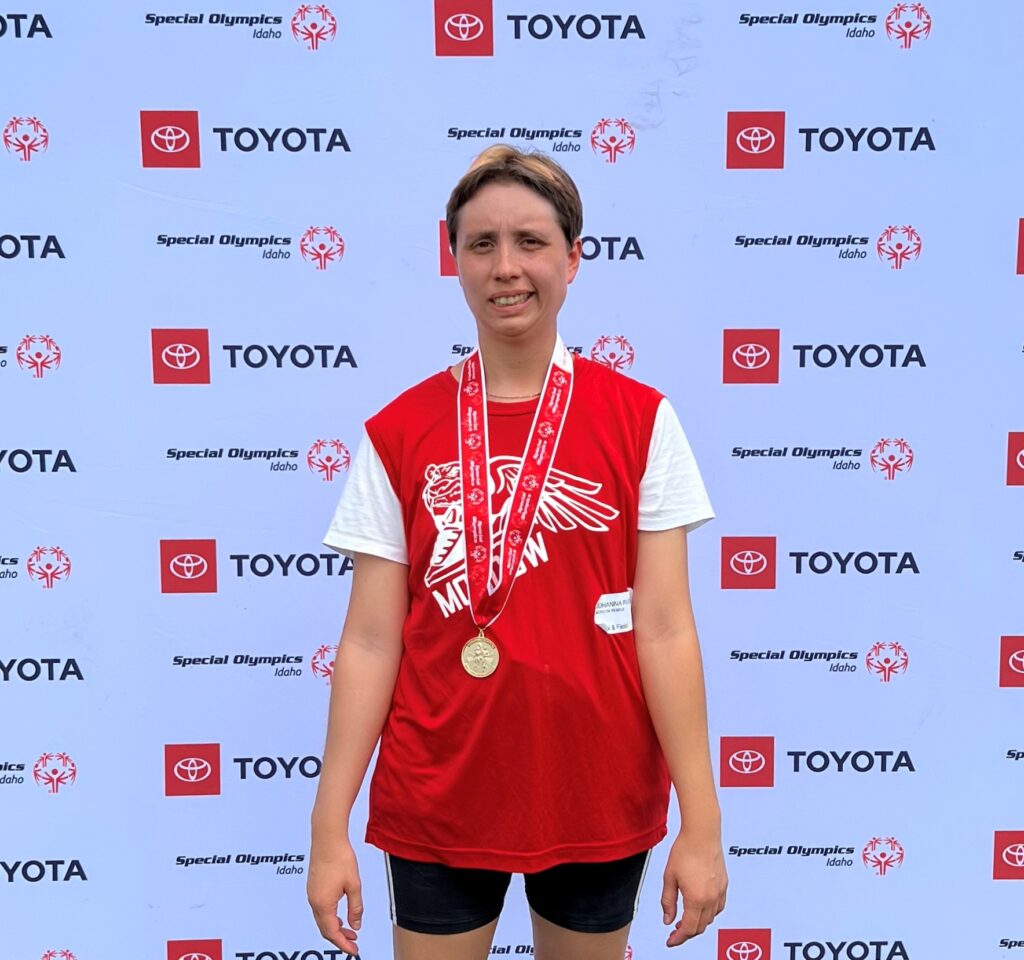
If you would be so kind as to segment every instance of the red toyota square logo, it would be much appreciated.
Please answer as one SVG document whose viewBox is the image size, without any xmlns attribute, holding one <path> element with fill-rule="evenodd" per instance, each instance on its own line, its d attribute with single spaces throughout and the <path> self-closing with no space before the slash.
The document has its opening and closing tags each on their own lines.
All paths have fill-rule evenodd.
<svg viewBox="0 0 1024 960">
<path fill-rule="evenodd" d="M 1024 880 L 1024 831 L 996 831 L 994 845 L 994 867 L 993 878 L 997 880 Z"/>
<path fill-rule="evenodd" d="M 1024 636 L 1002 636 L 1000 646 L 1000 687 L 1024 687 Z"/>
<path fill-rule="evenodd" d="M 784 167 L 785 111 L 764 111 L 758 112 L 734 111 L 728 113 L 727 134 L 726 167 L 730 169 L 780 169 Z"/>
<path fill-rule="evenodd" d="M 492 0 L 435 0 L 434 8 L 435 18 L 435 56 L 493 56 L 493 19 Z"/>
<path fill-rule="evenodd" d="M 216 539 L 202 539 L 198 540 L 160 540 L 161 593 L 217 593 Z"/>
<path fill-rule="evenodd" d="M 165 745 L 165 796 L 196 796 L 219 795 L 221 791 L 220 758 L 220 744 L 173 744 Z"/>
<path fill-rule="evenodd" d="M 1024 486 L 1024 432 L 1010 432 L 1008 440 L 1007 478 L 1007 484 L 1011 486 Z"/>
<path fill-rule="evenodd" d="M 456 263 L 450 247 L 447 225 L 445 220 L 439 221 L 439 242 L 440 276 L 457 276 L 458 274 Z"/>
<path fill-rule="evenodd" d="M 774 787 L 774 736 L 738 737 L 723 736 L 720 742 L 720 786 L 725 787 Z"/>
<path fill-rule="evenodd" d="M 1020 218 L 1018 225 L 1018 239 L 1017 262 L 1017 275 L 1024 275 L 1024 218 Z"/>
<path fill-rule="evenodd" d="M 222 941 L 217 939 L 214 940 L 180 940 L 167 942 L 167 960 L 223 960 Z"/>
<path fill-rule="evenodd" d="M 140 110 L 142 158 L 142 167 L 183 168 L 200 168 L 200 144 L 198 111 L 158 111 Z"/>
<path fill-rule="evenodd" d="M 207 329 L 153 329 L 151 333 L 153 376 L 155 384 L 210 384 L 210 362 L 209 333 Z"/>
<path fill-rule="evenodd" d="M 780 356 L 780 331 L 776 329 L 725 329 L 723 333 L 723 384 L 779 384 Z"/>
<path fill-rule="evenodd" d="M 768 927 L 756 929 L 721 929 L 718 933 L 718 960 L 771 960 L 771 931 Z"/>
<path fill-rule="evenodd" d="M 721 558 L 721 589 L 776 589 L 776 537 L 722 537 Z"/>
</svg>

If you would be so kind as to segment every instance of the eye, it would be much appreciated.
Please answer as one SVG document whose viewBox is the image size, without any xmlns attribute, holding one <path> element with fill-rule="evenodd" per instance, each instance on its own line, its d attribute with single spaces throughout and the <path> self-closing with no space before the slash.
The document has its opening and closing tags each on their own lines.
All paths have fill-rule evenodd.
<svg viewBox="0 0 1024 960">
<path fill-rule="evenodd" d="M 544 245 L 540 239 L 533 237 L 524 237 L 522 241 L 523 245 L 533 248 L 539 247 Z"/>
</svg>

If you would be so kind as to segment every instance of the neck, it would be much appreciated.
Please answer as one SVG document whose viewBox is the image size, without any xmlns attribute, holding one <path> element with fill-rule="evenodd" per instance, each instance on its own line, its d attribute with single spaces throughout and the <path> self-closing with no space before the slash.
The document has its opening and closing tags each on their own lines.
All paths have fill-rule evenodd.
<svg viewBox="0 0 1024 960">
<path fill-rule="evenodd" d="M 542 390 L 556 340 L 556 333 L 554 329 L 542 336 L 528 342 L 504 341 L 496 342 L 485 335 L 480 335 L 480 352 L 486 378 L 488 394 L 500 397 L 527 397 L 539 394 Z"/>
</svg>

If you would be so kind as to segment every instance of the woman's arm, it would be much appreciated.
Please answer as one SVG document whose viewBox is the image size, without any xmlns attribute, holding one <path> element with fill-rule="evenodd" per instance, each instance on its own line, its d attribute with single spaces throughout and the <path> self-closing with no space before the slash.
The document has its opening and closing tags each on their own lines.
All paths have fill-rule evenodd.
<svg viewBox="0 0 1024 960">
<path fill-rule="evenodd" d="M 356 954 L 355 931 L 359 930 L 363 910 L 357 863 L 348 835 L 350 814 L 389 711 L 402 652 L 402 625 L 408 609 L 407 566 L 367 554 L 356 554 L 348 611 L 335 660 L 323 763 L 311 819 L 312 837 L 307 894 L 322 936 L 346 952 Z M 337 916 L 340 898 L 347 897 L 347 930 Z"/>
<path fill-rule="evenodd" d="M 681 527 L 663 531 L 640 531 L 633 599 L 634 634 L 642 683 L 648 707 L 678 797 L 682 827 L 668 858 L 662 900 L 665 924 L 675 919 L 678 894 L 683 894 L 683 915 L 668 939 L 668 946 L 677 945 L 702 931 L 724 907 L 727 878 L 721 844 L 720 816 L 710 755 L 702 662 L 689 594 L 685 529 Z"/>
</svg>

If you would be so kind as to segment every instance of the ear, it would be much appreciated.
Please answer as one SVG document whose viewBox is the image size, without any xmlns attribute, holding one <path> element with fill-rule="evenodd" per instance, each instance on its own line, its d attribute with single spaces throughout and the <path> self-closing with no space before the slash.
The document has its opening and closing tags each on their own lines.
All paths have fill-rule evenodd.
<svg viewBox="0 0 1024 960">
<path fill-rule="evenodd" d="M 572 283 L 578 271 L 581 262 L 582 244 L 581 238 L 577 238 L 569 248 L 568 257 L 567 283 Z"/>
</svg>

